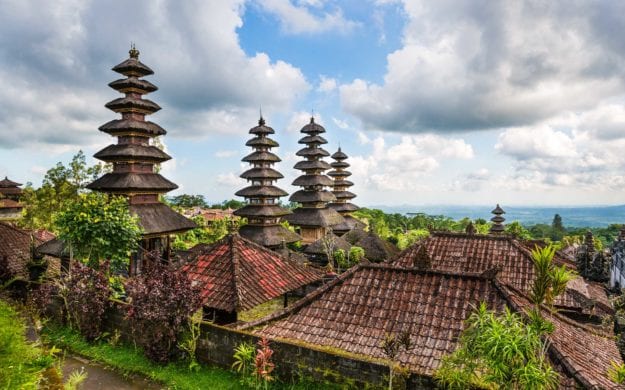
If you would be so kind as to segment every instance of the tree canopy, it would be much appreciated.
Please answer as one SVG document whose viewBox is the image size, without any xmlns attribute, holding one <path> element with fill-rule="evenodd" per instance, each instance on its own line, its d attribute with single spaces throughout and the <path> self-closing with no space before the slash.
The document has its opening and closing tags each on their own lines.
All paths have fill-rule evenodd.
<svg viewBox="0 0 625 390">
<path fill-rule="evenodd" d="M 141 234 L 137 218 L 130 215 L 126 198 L 122 197 L 109 196 L 105 194 L 92 192 L 85 194 L 80 194 L 77 199 L 70 202 L 67 208 L 57 214 L 54 222 L 60 238 L 69 248 L 73 257 L 97 269 L 101 260 L 110 260 L 112 270 L 117 271 L 126 270 L 130 255 L 137 247 Z"/>
</svg>

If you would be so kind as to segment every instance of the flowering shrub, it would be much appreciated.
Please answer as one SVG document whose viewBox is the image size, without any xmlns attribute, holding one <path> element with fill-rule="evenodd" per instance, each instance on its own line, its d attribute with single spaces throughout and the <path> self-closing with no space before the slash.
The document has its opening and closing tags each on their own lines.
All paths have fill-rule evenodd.
<svg viewBox="0 0 625 390">
<path fill-rule="evenodd" d="M 187 323 L 189 316 L 199 308 L 201 303 L 198 289 L 192 287 L 189 279 L 183 274 L 160 264 L 154 264 L 143 274 L 129 281 L 126 286 L 126 291 L 130 300 L 127 316 L 130 320 L 135 338 L 144 349 L 145 354 L 154 361 L 164 363 L 170 360 L 172 353 L 178 342 L 178 336 L 183 327 Z"/>
<path fill-rule="evenodd" d="M 274 352 L 269 346 L 269 342 L 266 338 L 262 338 L 262 339 L 258 341 L 258 347 L 255 359 L 255 364 L 257 383 L 262 383 L 265 389 L 267 389 L 269 383 L 275 379 L 271 374 L 275 368 L 275 364 L 271 360 Z"/>
<path fill-rule="evenodd" d="M 70 318 L 72 323 L 88 341 L 94 341 L 101 333 L 101 327 L 105 310 L 109 303 L 109 283 L 107 275 L 109 266 L 107 261 L 101 265 L 99 270 L 97 270 L 77 262 L 72 264 L 71 275 L 65 280 L 66 294 L 66 303 Z"/>
</svg>

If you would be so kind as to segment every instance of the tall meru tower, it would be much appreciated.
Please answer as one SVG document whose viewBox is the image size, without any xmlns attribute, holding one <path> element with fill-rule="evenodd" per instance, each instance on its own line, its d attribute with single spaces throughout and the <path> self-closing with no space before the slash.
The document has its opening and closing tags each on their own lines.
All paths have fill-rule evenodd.
<svg viewBox="0 0 625 390">
<path fill-rule="evenodd" d="M 130 274 L 139 274 L 148 254 L 158 256 L 166 260 L 170 259 L 170 234 L 186 231 L 195 227 L 195 223 L 171 209 L 159 200 L 159 196 L 179 187 L 156 172 L 155 166 L 172 158 L 150 142 L 153 138 L 165 135 L 166 131 L 155 123 L 145 120 L 145 116 L 152 114 L 161 109 L 159 105 L 141 96 L 158 90 L 155 85 L 141 78 L 155 73 L 139 60 L 139 52 L 133 45 L 129 53 L 129 58 L 111 69 L 126 77 L 112 82 L 108 86 L 125 95 L 109 102 L 104 106 L 121 115 L 121 119 L 115 119 L 101 126 L 99 130 L 118 138 L 116 143 L 106 147 L 94 155 L 98 160 L 113 164 L 113 171 L 104 175 L 87 186 L 90 189 L 114 195 L 122 195 L 128 198 L 130 212 L 138 217 L 144 234 L 140 244 L 140 249 L 131 260 Z"/>
</svg>

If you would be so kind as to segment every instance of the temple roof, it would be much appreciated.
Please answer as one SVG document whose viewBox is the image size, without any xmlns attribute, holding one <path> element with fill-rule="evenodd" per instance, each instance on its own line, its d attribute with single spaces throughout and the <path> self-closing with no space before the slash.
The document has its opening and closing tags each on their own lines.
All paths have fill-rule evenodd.
<svg viewBox="0 0 625 390">
<path fill-rule="evenodd" d="M 114 193 L 124 193 L 136 191 L 142 192 L 151 191 L 158 193 L 167 192 L 178 188 L 177 185 L 157 173 L 110 172 L 87 185 L 87 188 L 98 191 Z"/>
<path fill-rule="evenodd" d="M 154 146 L 150 145 L 126 144 L 112 144 L 101 150 L 94 155 L 94 157 L 106 162 L 121 161 L 142 161 L 163 162 L 171 159 L 171 156 Z"/>
<path fill-rule="evenodd" d="M 424 247 L 429 257 L 429 269 L 446 272 L 481 272 L 494 268 L 500 269 L 496 279 L 520 291 L 528 292 L 535 277 L 535 272 L 531 254 L 532 247 L 528 247 L 521 242 L 513 238 L 500 235 L 485 235 L 458 233 L 432 232 L 430 236 L 420 241 L 397 256 L 392 262 L 396 265 L 410 267 L 419 265 L 414 263 L 420 259 L 416 254 L 420 251 L 420 246 Z M 598 283 L 586 281 L 578 275 L 573 281 L 569 282 L 566 292 L 556 299 L 555 303 L 559 308 L 581 313 L 591 311 L 598 314 L 609 314 L 613 311 L 602 286 Z M 556 264 L 575 269 L 575 265 L 556 254 L 554 258 Z M 588 307 L 588 302 L 592 302 L 592 307 Z"/>
<path fill-rule="evenodd" d="M 29 273 L 27 265 L 32 259 L 32 250 L 37 246 L 43 243 L 33 232 L 21 229 L 5 222 L 0 222 L 0 263 L 6 256 L 6 265 L 12 277 L 16 277 L 25 280 L 29 280 Z"/>
<path fill-rule="evenodd" d="M 273 134 L 275 133 L 274 129 L 266 125 L 265 120 L 261 117 L 258 122 L 258 126 L 251 128 L 249 131 L 250 134 L 260 135 L 264 135 Z"/>
<path fill-rule="evenodd" d="M 293 210 L 293 214 L 285 216 L 284 219 L 292 225 L 300 226 L 321 227 L 329 227 L 340 223 L 343 221 L 343 217 L 333 209 L 325 208 L 307 208 L 301 207 Z"/>
<path fill-rule="evenodd" d="M 130 204 L 129 209 L 130 213 L 137 216 L 139 220 L 138 222 L 143 231 L 143 236 L 156 235 L 160 235 L 181 232 L 198 227 L 195 223 L 172 209 L 168 206 L 162 203 L 151 203 L 149 204 Z"/>
<path fill-rule="evenodd" d="M 343 152 L 342 151 L 340 147 L 339 147 L 337 151 L 331 156 L 334 160 L 339 160 L 339 162 L 348 158 L 348 156 Z"/>
<path fill-rule="evenodd" d="M 254 162 L 269 162 L 274 163 L 282 161 L 278 156 L 271 152 L 263 151 L 255 151 L 244 157 L 241 161 L 253 163 Z"/>
<path fill-rule="evenodd" d="M 248 204 L 233 212 L 234 215 L 244 217 L 274 217 L 283 216 L 291 213 L 291 211 L 277 204 Z"/>
<path fill-rule="evenodd" d="M 323 274 L 314 269 L 286 260 L 280 255 L 237 234 L 232 234 L 202 251 L 193 262 L 183 266 L 182 271 L 187 274 L 194 285 L 201 287 L 201 298 L 204 306 L 231 312 L 247 310 L 297 288 L 320 280 Z"/>
<path fill-rule="evenodd" d="M 5 176 L 5 178 L 1 180 L 0 181 L 0 188 L 7 188 L 14 187 L 18 187 L 22 185 L 22 183 L 18 183 L 10 180 Z"/>
<path fill-rule="evenodd" d="M 316 135 L 311 135 L 313 136 L 306 136 L 302 138 L 298 141 L 298 143 L 303 144 L 309 144 L 314 145 L 327 144 L 328 142 L 326 139 L 320 136 Z"/>
<path fill-rule="evenodd" d="M 305 247 L 304 252 L 308 254 L 326 255 L 326 246 L 331 244 L 332 251 L 342 250 L 346 252 L 346 253 L 350 251 L 351 245 L 347 241 L 340 237 L 339 237 L 332 233 L 330 233 Z"/>
<path fill-rule="evenodd" d="M 129 97 L 120 97 L 109 102 L 104 106 L 114 111 L 120 113 L 128 112 L 132 112 L 146 115 L 154 113 L 160 110 L 161 108 L 159 105 L 147 99 L 140 99 Z"/>
<path fill-rule="evenodd" d="M 369 261 L 376 262 L 384 261 L 392 258 L 397 255 L 399 251 L 396 246 L 372 232 L 368 232 L 354 243 L 354 245 L 363 248 L 366 257 Z"/>
<path fill-rule="evenodd" d="M 339 233 L 347 233 L 351 231 L 359 229 L 362 230 L 366 226 L 364 223 L 350 215 L 344 215 L 344 222 L 338 224 L 331 227 L 334 232 Z M 354 211 L 351 207 L 343 209 L 335 206 L 354 206 L 357 210 L 357 207 L 348 203 L 347 204 L 337 205 L 329 205 L 329 207 L 334 209 L 338 212 L 345 211 Z M 347 240 L 347 237 L 341 236 L 346 240 Z"/>
<path fill-rule="evenodd" d="M 332 201 L 336 199 L 334 195 L 330 192 L 325 190 L 323 191 L 313 191 L 299 190 L 294 193 L 290 196 L 289 201 L 301 203 L 305 203 L 328 202 Z"/>
<path fill-rule="evenodd" d="M 164 135 L 166 134 L 166 130 L 157 124 L 149 121 L 142 121 L 126 119 L 115 119 L 99 127 L 99 130 L 114 136 L 121 134 L 143 134 L 150 137 Z"/>
<path fill-rule="evenodd" d="M 21 209 L 23 208 L 22 204 L 14 200 L 10 199 L 0 199 L 0 209 Z"/>
<path fill-rule="evenodd" d="M 317 157 L 324 157 L 329 156 L 328 152 L 322 148 L 311 148 L 305 147 L 307 148 L 303 148 L 296 152 L 297 157 L 298 156 L 305 157 L 312 157 L 310 158 Z"/>
<path fill-rule="evenodd" d="M 244 172 L 240 175 L 241 178 L 253 180 L 254 179 L 279 179 L 285 177 L 281 173 L 276 170 L 272 168 L 267 168 L 255 167 L 250 169 L 249 169 Z"/>
<path fill-rule="evenodd" d="M 251 225 L 247 224 L 239 228 L 239 234 L 243 237 L 265 247 L 279 247 L 285 244 L 300 241 L 301 237 L 297 234 L 293 232 L 281 225 L 273 225 L 267 226 Z"/>
<path fill-rule="evenodd" d="M 128 78 L 116 80 L 108 84 L 110 87 L 122 93 L 132 92 L 134 93 L 145 94 L 153 92 L 159 89 L 155 85 L 150 82 L 146 80 L 139 79 L 135 77 L 130 77 Z"/>
<path fill-rule="evenodd" d="M 357 359 L 387 361 L 387 357 L 382 349 L 382 343 L 387 335 L 407 332 L 415 348 L 399 352 L 395 360 L 411 372 L 431 377 L 440 365 L 443 357 L 457 349 L 460 335 L 466 326 L 466 319 L 481 302 L 485 302 L 490 310 L 501 312 L 506 306 L 523 316 L 531 306 L 526 298 L 506 285 L 502 285 L 494 278 L 495 272 L 472 273 L 456 271 L 452 272 L 430 270 L 386 264 L 360 264 L 287 308 L 257 321 L 239 325 L 239 329 L 250 330 L 257 335 L 287 341 L 291 340 L 311 346 L 336 348 L 351 354 Z M 550 335 L 549 352 L 550 359 L 563 373 L 561 383 L 570 384 L 570 377 L 586 388 L 617 388 L 605 374 L 612 362 L 623 363 L 611 330 L 600 331 L 574 322 L 561 315 L 542 310 L 542 314 L 555 325 L 555 331 Z M 591 354 L 588 346 L 593 346 Z"/>
<path fill-rule="evenodd" d="M 149 67 L 138 60 L 139 51 L 132 47 L 129 53 L 130 57 L 119 64 L 113 67 L 112 70 L 116 72 L 124 75 L 130 77 L 138 77 L 150 75 L 154 73 Z"/>
<path fill-rule="evenodd" d="M 299 131 L 306 134 L 318 135 L 316 134 L 318 134 L 326 132 L 325 128 L 314 121 L 314 117 L 311 117 L 309 123 L 302 127 L 303 128 Z"/>
<path fill-rule="evenodd" d="M 254 185 L 243 188 L 235 193 L 236 196 L 247 197 L 280 197 L 288 195 L 287 192 L 275 186 L 258 185 Z"/>
<path fill-rule="evenodd" d="M 310 170 L 320 170 L 318 169 L 326 170 L 330 168 L 330 165 L 326 162 L 322 160 L 303 160 L 305 161 L 300 161 L 295 164 L 294 167 L 296 169 L 305 171 Z"/>
<path fill-rule="evenodd" d="M 272 139 L 265 137 L 259 138 L 261 137 L 255 137 L 246 142 L 245 146 L 258 147 L 277 147 L 279 146 L 278 142 L 277 142 Z"/>
<path fill-rule="evenodd" d="M 307 174 L 297 177 L 292 183 L 292 185 L 305 187 L 312 186 L 328 186 L 332 185 L 332 180 L 325 175 L 317 174 Z"/>
</svg>

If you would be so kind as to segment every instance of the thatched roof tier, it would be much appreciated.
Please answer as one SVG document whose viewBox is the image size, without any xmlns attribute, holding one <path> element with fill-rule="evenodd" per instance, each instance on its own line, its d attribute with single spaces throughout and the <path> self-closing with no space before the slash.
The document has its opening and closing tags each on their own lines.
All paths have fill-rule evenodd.
<svg viewBox="0 0 625 390">
<path fill-rule="evenodd" d="M 330 165 L 326 162 L 322 160 L 305 160 L 299 162 L 294 165 L 294 168 L 300 170 L 304 171 L 315 170 L 324 170 L 330 169 Z"/>
<path fill-rule="evenodd" d="M 356 194 L 353 193 L 349 191 L 333 191 L 333 193 L 335 196 L 337 200 L 341 200 L 345 199 L 347 200 L 352 199 L 356 197 Z"/>
<path fill-rule="evenodd" d="M 195 223 L 172 209 L 168 206 L 162 203 L 153 203 L 149 204 L 137 204 L 128 206 L 130 213 L 137 216 L 139 220 L 139 224 L 142 229 L 145 236 L 158 236 L 186 231 L 197 227 Z"/>
<path fill-rule="evenodd" d="M 18 187 L 22 185 L 22 183 L 18 183 L 8 179 L 9 178 L 5 176 L 5 178 L 1 180 L 0 181 L 0 188 L 7 188 L 14 187 Z"/>
<path fill-rule="evenodd" d="M 239 229 L 239 233 L 242 237 L 259 244 L 271 248 L 278 248 L 284 244 L 302 240 L 300 236 L 281 225 L 261 226 L 248 224 L 243 226 Z"/>
<path fill-rule="evenodd" d="M 114 144 L 108 146 L 95 154 L 94 157 L 105 162 L 126 161 L 151 161 L 158 163 L 166 161 L 171 159 L 171 156 L 154 146 L 149 145 L 127 144 Z"/>
<path fill-rule="evenodd" d="M 307 175 L 302 175 L 295 179 L 292 183 L 292 185 L 297 186 L 305 187 L 314 186 L 328 186 L 332 185 L 332 180 L 325 175 L 317 174 L 305 174 Z"/>
<path fill-rule="evenodd" d="M 333 251 L 339 250 L 343 250 L 348 253 L 352 246 L 352 245 L 342 238 L 337 236 L 332 233 L 330 233 L 318 240 L 308 245 L 303 251 L 308 254 L 321 255 L 326 255 L 327 247 L 329 247 Z"/>
<path fill-rule="evenodd" d="M 139 51 L 135 49 L 133 52 L 132 48 L 130 52 L 131 57 L 119 64 L 113 67 L 112 70 L 116 72 L 124 75 L 128 77 L 139 77 L 151 75 L 154 73 L 149 67 L 138 60 Z"/>
<path fill-rule="evenodd" d="M 340 148 L 333 154 L 332 154 L 331 158 L 338 161 L 332 164 L 348 164 L 346 163 L 341 163 L 341 161 L 346 159 L 349 157 L 343 152 L 342 152 Z"/>
<path fill-rule="evenodd" d="M 282 197 L 288 195 L 287 192 L 275 186 L 265 185 L 255 185 L 246 187 L 240 190 L 235 193 L 236 196 L 246 197 L 271 198 L 277 198 Z"/>
<path fill-rule="evenodd" d="M 103 192 L 116 193 L 141 192 L 165 193 L 178 188 L 178 186 L 157 173 L 144 173 L 122 172 L 110 172 L 89 184 L 87 188 L 94 190 Z"/>
<path fill-rule="evenodd" d="M 141 80 L 135 77 L 130 77 L 125 79 L 120 79 L 109 83 L 109 86 L 114 89 L 121 93 L 134 93 L 145 94 L 153 92 L 159 89 L 155 85 L 150 82 L 146 80 Z"/>
<path fill-rule="evenodd" d="M 291 214 L 284 217 L 291 225 L 309 227 L 329 227 L 343 222 L 343 217 L 334 210 L 327 208 L 317 208 L 301 207 L 293 210 L 293 214 Z"/>
<path fill-rule="evenodd" d="M 337 187 L 335 188 L 342 187 L 350 187 L 354 185 L 354 183 L 348 180 L 344 180 L 340 178 L 335 178 L 333 185 L 333 187 Z"/>
<path fill-rule="evenodd" d="M 166 130 L 161 127 L 157 124 L 149 121 L 144 121 L 128 119 L 115 119 L 99 127 L 99 130 L 114 136 L 136 135 L 150 137 L 160 136 L 166 134 Z"/>
<path fill-rule="evenodd" d="M 355 243 L 355 246 L 361 247 L 365 252 L 365 257 L 372 262 L 380 262 L 391 259 L 400 252 L 396 246 L 372 232 L 371 231 Z"/>
<path fill-rule="evenodd" d="M 328 205 L 328 207 L 333 209 L 340 213 L 347 213 L 359 210 L 359 207 L 353 204 L 349 203 L 333 203 Z M 346 219 L 349 215 L 343 215 Z"/>
<path fill-rule="evenodd" d="M 328 152 L 322 148 L 308 148 L 308 147 L 300 150 L 296 152 L 296 155 L 301 157 L 314 158 L 318 158 L 330 156 Z"/>
<path fill-rule="evenodd" d="M 248 218 L 253 217 L 266 217 L 266 218 L 283 216 L 291 213 L 291 211 L 285 208 L 275 204 L 247 204 L 247 205 L 233 212 L 234 215 Z"/>
<path fill-rule="evenodd" d="M 274 163 L 282 161 L 278 156 L 273 153 L 265 151 L 256 151 L 244 157 L 241 161 L 246 162 L 254 163 L 255 162 L 270 162 Z"/>
<path fill-rule="evenodd" d="M 326 132 L 325 128 L 314 121 L 314 117 L 311 117 L 309 123 L 302 127 L 303 128 L 299 131 L 302 133 L 315 135 Z"/>
<path fill-rule="evenodd" d="M 364 223 L 348 214 L 344 216 L 344 222 L 338 224 L 331 227 L 334 232 L 339 235 L 347 241 L 346 233 L 347 233 L 356 229 L 362 230 L 366 226 Z M 331 206 L 328 206 L 334 209 L 340 213 L 343 211 L 355 211 L 353 210 L 342 210 Z M 356 206 L 349 204 L 344 204 L 343 206 L 351 205 L 357 208 Z"/>
<path fill-rule="evenodd" d="M 250 180 L 259 179 L 270 179 L 275 180 L 285 177 L 281 173 L 272 168 L 267 168 L 255 167 L 243 172 L 239 177 Z"/>
<path fill-rule="evenodd" d="M 327 144 L 328 142 L 326 139 L 321 136 L 315 135 L 311 136 L 307 136 L 302 138 L 298 141 L 298 143 L 303 144 L 318 145 L 323 144 Z"/>
<path fill-rule="evenodd" d="M 264 120 L 262 117 L 259 121 L 258 126 L 256 126 L 250 129 L 248 133 L 261 136 L 264 136 L 275 133 L 274 129 L 266 125 Z"/>
<path fill-rule="evenodd" d="M 279 146 L 279 143 L 269 138 L 263 137 L 262 138 L 256 137 L 257 138 L 253 138 L 246 142 L 245 146 L 256 147 L 265 147 L 270 148 Z"/>
<path fill-rule="evenodd" d="M 146 115 L 152 114 L 160 110 L 162 108 L 159 105 L 147 99 L 140 99 L 128 97 L 124 97 L 122 98 L 118 98 L 104 105 L 111 110 L 118 113 L 136 113 Z"/>
<path fill-rule="evenodd" d="M 326 190 L 320 191 L 315 191 L 299 190 L 291 195 L 289 201 L 301 203 L 312 203 L 321 202 L 325 203 L 330 202 L 336 200 L 336 199 L 332 193 Z"/>
<path fill-rule="evenodd" d="M 352 175 L 353 174 L 349 171 L 341 169 L 342 170 L 335 170 L 328 172 L 328 176 L 335 178 L 347 177 Z M 332 164 L 331 165 L 333 168 Z"/>
</svg>

